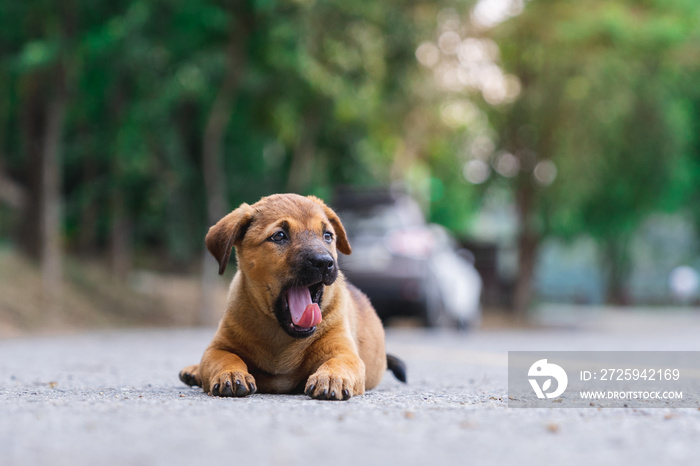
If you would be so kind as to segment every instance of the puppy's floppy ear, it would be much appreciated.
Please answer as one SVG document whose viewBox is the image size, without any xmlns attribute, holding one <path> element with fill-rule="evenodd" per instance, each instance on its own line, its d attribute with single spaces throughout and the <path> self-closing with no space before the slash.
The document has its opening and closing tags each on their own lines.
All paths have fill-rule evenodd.
<svg viewBox="0 0 700 466">
<path fill-rule="evenodd" d="M 335 231 L 336 235 L 336 239 L 337 249 L 345 255 L 349 255 L 353 252 L 348 241 L 346 232 L 342 223 L 336 213 L 322 201 L 322 200 L 315 196 L 308 196 L 308 198 L 320 205 L 323 209 L 325 214 L 329 220 Z"/>
<path fill-rule="evenodd" d="M 253 210 L 248 204 L 243 203 L 236 209 L 224 217 L 218 222 L 210 228 L 205 238 L 206 247 L 209 251 L 217 260 L 219 264 L 219 274 L 222 275 L 226 269 L 230 256 L 232 248 L 237 245 L 242 241 L 244 235 L 253 219 Z"/>
</svg>

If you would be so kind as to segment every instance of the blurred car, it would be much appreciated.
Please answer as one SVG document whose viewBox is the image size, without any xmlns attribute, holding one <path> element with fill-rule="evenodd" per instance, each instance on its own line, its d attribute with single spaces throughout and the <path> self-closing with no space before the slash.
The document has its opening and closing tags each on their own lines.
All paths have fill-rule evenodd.
<svg viewBox="0 0 700 466">
<path fill-rule="evenodd" d="M 340 266 L 350 282 L 367 294 L 382 320 L 397 316 L 418 316 L 427 326 L 440 326 L 455 325 L 463 329 L 479 324 L 481 314 L 480 309 L 481 279 L 473 264 L 473 256 L 468 250 L 461 250 L 445 228 L 426 222 L 418 204 L 408 195 L 388 190 L 354 191 L 343 190 L 338 192 L 333 204 L 345 227 L 353 250 L 352 255 L 340 257 Z"/>
</svg>

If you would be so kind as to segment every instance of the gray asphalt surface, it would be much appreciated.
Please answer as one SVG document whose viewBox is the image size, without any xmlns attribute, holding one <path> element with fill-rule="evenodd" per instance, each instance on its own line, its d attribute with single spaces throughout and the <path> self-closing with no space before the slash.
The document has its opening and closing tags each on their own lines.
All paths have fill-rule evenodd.
<svg viewBox="0 0 700 466">
<path fill-rule="evenodd" d="M 409 383 L 403 386 L 388 373 L 379 388 L 345 402 L 314 401 L 302 395 L 255 395 L 244 399 L 214 398 L 180 383 L 176 375 L 182 366 L 196 362 L 213 334 L 214 329 L 114 331 L 65 336 L 12 339 L 0 342 L 0 465 L 143 465 L 244 464 L 248 465 L 469 464 L 538 464 L 596 465 L 645 464 L 699 464 L 700 411 L 693 409 L 512 409 L 507 407 L 507 350 L 699 350 L 700 321 L 694 316 L 671 319 L 637 321 L 632 329 L 618 316 L 603 326 L 578 326 L 575 330 L 483 331 L 466 334 L 394 328 L 388 331 L 387 349 L 407 361 Z"/>
</svg>

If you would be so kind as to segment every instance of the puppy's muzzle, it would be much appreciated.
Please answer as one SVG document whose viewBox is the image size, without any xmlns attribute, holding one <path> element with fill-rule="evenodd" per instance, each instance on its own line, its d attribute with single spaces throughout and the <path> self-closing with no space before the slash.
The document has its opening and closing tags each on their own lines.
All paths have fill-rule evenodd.
<svg viewBox="0 0 700 466">
<path fill-rule="evenodd" d="M 282 287 L 282 292 L 275 305 L 275 313 L 282 328 L 291 336 L 297 338 L 306 338 L 315 332 L 316 326 L 322 319 L 322 311 L 320 307 L 325 286 L 333 285 L 338 276 L 338 269 L 335 261 L 328 251 L 310 248 L 299 253 L 291 269 L 294 273 L 290 281 Z M 315 311 L 312 305 L 316 306 Z"/>
<path fill-rule="evenodd" d="M 321 280 L 324 284 L 329 284 L 328 281 L 332 278 L 331 283 L 335 278 L 335 262 L 330 254 L 324 253 L 326 254 L 317 254 L 308 258 L 308 264 L 310 268 L 316 271 L 316 273 L 320 274 Z"/>
<path fill-rule="evenodd" d="M 338 269 L 336 261 L 328 251 L 324 248 L 309 248 L 302 251 L 297 255 L 296 259 L 291 268 L 294 278 L 293 286 L 309 286 L 319 284 L 327 286 L 332 285 L 336 279 L 338 274 Z"/>
</svg>

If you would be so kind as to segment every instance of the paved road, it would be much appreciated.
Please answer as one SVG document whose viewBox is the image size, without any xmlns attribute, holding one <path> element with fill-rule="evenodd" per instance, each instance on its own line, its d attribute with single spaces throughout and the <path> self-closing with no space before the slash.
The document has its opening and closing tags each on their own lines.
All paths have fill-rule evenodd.
<svg viewBox="0 0 700 466">
<path fill-rule="evenodd" d="M 700 350 L 700 321 L 693 317 L 678 321 L 663 321 L 630 329 L 623 325 L 542 331 L 483 331 L 466 335 L 396 328 L 387 334 L 388 350 L 406 359 L 409 369 L 409 385 L 400 384 L 388 374 L 378 389 L 346 402 L 319 402 L 303 396 L 255 395 L 245 399 L 214 399 L 177 381 L 179 367 L 198 360 L 214 329 L 117 331 L 66 336 L 13 339 L 0 342 L 0 465 L 189 465 L 244 464 L 248 465 L 469 464 L 566 464 L 570 465 L 671 464 L 698 464 L 698 440 L 700 436 L 700 411 L 687 409 L 604 410 L 588 409 L 507 409 L 507 350 L 560 350 L 631 349 Z"/>
</svg>

